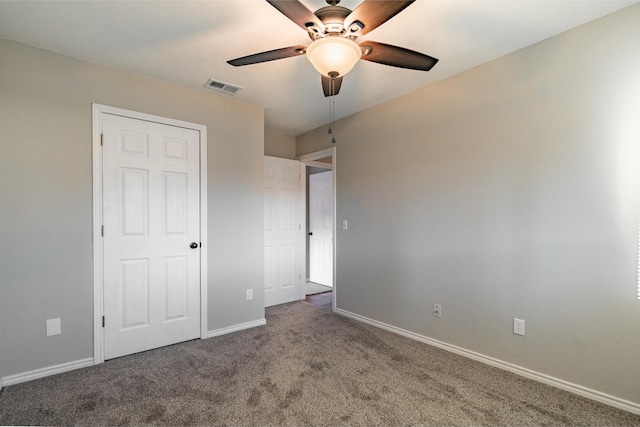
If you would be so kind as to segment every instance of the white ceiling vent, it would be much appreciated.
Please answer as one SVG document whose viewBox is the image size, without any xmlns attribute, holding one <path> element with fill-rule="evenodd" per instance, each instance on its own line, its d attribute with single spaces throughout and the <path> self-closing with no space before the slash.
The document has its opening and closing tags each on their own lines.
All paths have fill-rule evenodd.
<svg viewBox="0 0 640 427">
<path fill-rule="evenodd" d="M 231 95 L 235 95 L 238 91 L 242 89 L 242 87 L 223 82 L 218 81 L 210 79 L 205 83 L 204 87 L 224 93 Z"/>
</svg>

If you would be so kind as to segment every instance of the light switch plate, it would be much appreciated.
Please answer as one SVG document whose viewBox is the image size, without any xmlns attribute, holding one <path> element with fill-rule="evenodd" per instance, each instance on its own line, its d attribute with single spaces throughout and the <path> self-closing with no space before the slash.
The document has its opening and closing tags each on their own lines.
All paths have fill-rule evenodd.
<svg viewBox="0 0 640 427">
<path fill-rule="evenodd" d="M 513 332 L 514 334 L 524 336 L 525 334 L 525 320 L 521 319 L 514 318 L 513 321 Z"/>
<path fill-rule="evenodd" d="M 52 336 L 61 334 L 61 323 L 60 318 L 56 318 L 54 319 L 50 319 L 46 320 L 46 336 Z"/>
</svg>

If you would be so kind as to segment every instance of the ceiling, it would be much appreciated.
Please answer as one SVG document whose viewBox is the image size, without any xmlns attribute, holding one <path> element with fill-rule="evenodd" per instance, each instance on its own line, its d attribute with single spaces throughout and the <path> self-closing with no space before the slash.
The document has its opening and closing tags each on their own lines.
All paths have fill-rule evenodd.
<svg viewBox="0 0 640 427">
<path fill-rule="evenodd" d="M 310 42 L 308 34 L 263 0 L 155 1 L 0 1 L 0 37 L 105 66 L 193 88 L 214 96 L 224 97 L 265 107 L 265 128 L 294 136 L 326 124 L 330 119 L 329 100 L 323 96 L 319 75 L 304 56 L 235 68 L 227 64 L 227 60 L 258 52 Z M 340 93 L 335 98 L 335 118 L 347 116 L 509 53 L 638 2 L 613 0 L 418 0 L 398 15 L 357 41 L 372 40 L 409 48 L 438 58 L 440 62 L 429 72 L 400 69 L 361 60 L 345 78 Z M 222 94 L 203 87 L 209 78 L 243 87 L 236 95 Z M 309 9 L 315 10 L 326 5 L 325 0 L 301 0 Z M 361 0 L 343 0 L 340 5 L 353 10 Z"/>
</svg>

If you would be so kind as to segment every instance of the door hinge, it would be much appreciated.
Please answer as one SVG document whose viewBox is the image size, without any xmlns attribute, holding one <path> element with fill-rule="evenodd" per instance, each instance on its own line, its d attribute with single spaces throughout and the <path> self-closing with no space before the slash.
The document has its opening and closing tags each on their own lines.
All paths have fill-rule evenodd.
<svg viewBox="0 0 640 427">
<path fill-rule="evenodd" d="M 105 316 L 102 316 L 102 326 L 104 329 L 105 325 Z"/>
<path fill-rule="evenodd" d="M 102 134 L 101 134 L 100 138 L 101 142 L 100 140 L 100 145 L 103 146 L 103 139 L 104 135 Z"/>
<path fill-rule="evenodd" d="M 101 236 L 104 237 L 104 225 L 102 225 L 101 228 Z"/>
</svg>

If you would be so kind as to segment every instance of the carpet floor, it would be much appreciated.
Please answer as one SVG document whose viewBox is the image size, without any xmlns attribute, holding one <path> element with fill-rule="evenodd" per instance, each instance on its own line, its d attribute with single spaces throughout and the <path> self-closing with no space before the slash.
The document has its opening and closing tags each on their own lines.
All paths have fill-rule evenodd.
<svg viewBox="0 0 640 427">
<path fill-rule="evenodd" d="M 331 287 L 319 284 L 312 282 L 306 282 L 306 295 L 313 295 L 332 291 L 334 289 Z"/>
<path fill-rule="evenodd" d="M 197 340 L 120 358 L 95 366 L 7 387 L 0 393 L 0 425 L 281 425 L 314 426 L 345 425 L 363 426 L 392 425 L 583 425 L 619 425 L 640 426 L 640 416 L 618 410 L 421 343 L 355 321 L 304 302 L 296 302 L 266 309 L 267 325 L 206 340 Z"/>
</svg>

